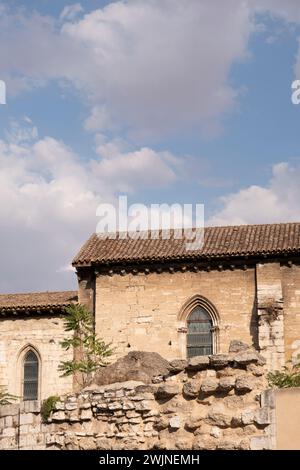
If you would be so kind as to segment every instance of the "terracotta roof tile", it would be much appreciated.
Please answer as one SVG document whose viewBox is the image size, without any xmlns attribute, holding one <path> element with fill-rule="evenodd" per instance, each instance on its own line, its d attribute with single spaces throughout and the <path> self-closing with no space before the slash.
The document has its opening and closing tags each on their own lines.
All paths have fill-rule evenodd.
<svg viewBox="0 0 300 470">
<path fill-rule="evenodd" d="M 64 308 L 74 302 L 78 302 L 78 295 L 77 291 L 64 291 L 62 292 L 43 292 L 33 293 L 11 294 L 0 294 L 0 313 L 3 314 L 14 311 L 16 313 L 28 312 L 35 311 L 46 312 L 52 309 L 56 310 Z"/>
<path fill-rule="evenodd" d="M 109 239 L 93 234 L 83 246 L 73 261 L 74 266 L 98 264 L 130 263 L 148 261 L 158 261 L 187 259 L 199 259 L 232 257 L 269 255 L 289 253 L 300 253 L 300 223 L 288 223 L 284 224 L 273 224 L 215 227 L 206 227 L 204 233 L 204 245 L 200 250 L 186 251 L 186 239 L 172 239 L 166 240 L 162 239 L 161 232 L 158 239 L 122 239 L 119 233 L 115 239 Z"/>
</svg>

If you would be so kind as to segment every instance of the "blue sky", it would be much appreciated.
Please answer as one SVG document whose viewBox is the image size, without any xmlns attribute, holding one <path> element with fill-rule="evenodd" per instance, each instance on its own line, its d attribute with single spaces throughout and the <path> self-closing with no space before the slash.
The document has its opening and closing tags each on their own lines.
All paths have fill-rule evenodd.
<svg viewBox="0 0 300 470">
<path fill-rule="evenodd" d="M 277 0 L 216 2 L 214 6 L 207 0 L 178 0 L 84 1 L 76 3 L 52 0 L 0 1 L 0 78 L 7 84 L 7 105 L 0 105 L 0 152 L 1 244 L 4 248 L 0 292 L 72 288 L 76 283 L 69 264 L 76 251 L 97 225 L 96 208 L 99 202 L 113 202 L 119 194 L 128 194 L 130 202 L 150 203 L 204 203 L 207 224 L 263 223 L 300 220 L 299 197 L 300 157 L 299 146 L 300 107 L 291 103 L 291 84 L 300 74 L 299 32 L 300 28 L 300 9 L 294 1 L 281 2 Z"/>
</svg>

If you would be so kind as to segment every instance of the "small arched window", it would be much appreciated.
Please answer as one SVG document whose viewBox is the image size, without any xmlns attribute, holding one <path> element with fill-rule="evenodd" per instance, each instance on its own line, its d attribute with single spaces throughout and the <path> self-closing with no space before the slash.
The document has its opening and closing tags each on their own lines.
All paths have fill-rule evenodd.
<svg viewBox="0 0 300 470">
<path fill-rule="evenodd" d="M 23 382 L 23 400 L 37 400 L 38 398 L 39 369 L 39 363 L 37 355 L 30 349 L 25 355 L 24 359 Z"/>
<path fill-rule="evenodd" d="M 207 355 L 211 355 L 213 352 L 213 325 L 212 320 L 208 312 L 202 307 L 198 306 L 191 312 L 187 320 L 187 357 L 190 358 L 196 356 Z"/>
</svg>

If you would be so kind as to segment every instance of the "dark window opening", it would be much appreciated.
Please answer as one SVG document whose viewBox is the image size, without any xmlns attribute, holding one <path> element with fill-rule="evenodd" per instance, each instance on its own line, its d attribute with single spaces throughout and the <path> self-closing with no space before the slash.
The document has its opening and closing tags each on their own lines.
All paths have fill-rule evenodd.
<svg viewBox="0 0 300 470">
<path fill-rule="evenodd" d="M 188 318 L 187 323 L 187 357 L 190 358 L 195 356 L 210 355 L 213 353 L 213 335 L 212 337 L 213 326 L 211 318 L 207 311 L 201 307 L 196 307 L 191 313 Z"/>
<path fill-rule="evenodd" d="M 23 400 L 38 400 L 38 384 L 39 366 L 38 359 L 35 353 L 31 350 L 26 353 L 24 360 L 24 367 L 23 390 Z"/>
</svg>

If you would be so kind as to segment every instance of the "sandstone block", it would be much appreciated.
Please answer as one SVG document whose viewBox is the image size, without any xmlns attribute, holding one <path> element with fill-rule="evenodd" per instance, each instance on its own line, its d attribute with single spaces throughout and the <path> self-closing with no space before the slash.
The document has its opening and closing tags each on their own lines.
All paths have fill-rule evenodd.
<svg viewBox="0 0 300 470">
<path fill-rule="evenodd" d="M 19 412 L 19 405 L 17 404 L 12 404 L 8 405 L 4 405 L 0 407 L 0 418 L 4 417 L 9 416 L 17 415 Z"/>
<path fill-rule="evenodd" d="M 65 410 L 65 403 L 61 401 L 59 401 L 55 403 L 54 409 L 58 411 L 62 411 Z"/>
<path fill-rule="evenodd" d="M 163 383 L 165 384 L 160 385 L 156 393 L 156 398 L 161 399 L 167 398 L 171 398 L 180 393 L 180 389 L 178 384 L 174 383 Z"/>
<path fill-rule="evenodd" d="M 232 357 L 228 354 L 217 354 L 219 355 L 214 355 L 210 356 L 209 361 L 210 359 L 210 366 L 214 368 L 223 368 L 227 366 L 232 359 Z"/>
<path fill-rule="evenodd" d="M 216 425 L 222 427 L 228 427 L 231 425 L 232 417 L 230 414 L 228 414 L 216 411 L 210 411 L 207 416 L 207 419 L 210 424 Z"/>
<path fill-rule="evenodd" d="M 24 413 L 20 414 L 20 425 L 25 425 L 34 423 L 33 422 L 33 415 L 30 413 Z"/>
<path fill-rule="evenodd" d="M 241 341 L 236 340 L 232 340 L 230 343 L 229 349 L 229 353 L 234 353 L 247 350 L 248 348 L 249 350 L 249 346 L 245 343 Z"/>
<path fill-rule="evenodd" d="M 155 428 L 159 431 L 168 428 L 169 424 L 169 419 L 165 416 L 160 416 L 157 420 L 155 424 Z"/>
<path fill-rule="evenodd" d="M 202 436 L 198 436 L 195 438 L 192 446 L 193 450 L 215 450 L 217 445 L 217 440 L 211 436 L 204 435 Z"/>
<path fill-rule="evenodd" d="M 81 410 L 80 419 L 84 421 L 89 420 L 91 420 L 93 416 L 91 409 L 83 409 Z"/>
<path fill-rule="evenodd" d="M 243 410 L 241 413 L 241 421 L 243 425 L 248 425 L 253 423 L 254 419 L 254 411 L 252 410 Z"/>
<path fill-rule="evenodd" d="M 68 411 L 71 411 L 77 409 L 77 404 L 75 403 L 70 403 L 68 401 L 65 405 L 65 409 Z M 63 410 L 63 408 L 58 408 L 58 410 Z"/>
<path fill-rule="evenodd" d="M 255 423 L 256 423 L 261 426 L 266 426 L 270 424 L 270 415 L 268 406 L 263 408 L 260 408 L 255 414 L 254 419 Z"/>
<path fill-rule="evenodd" d="M 245 374 L 240 376 L 239 375 L 236 379 L 235 386 L 236 391 L 243 393 L 246 393 L 252 391 L 255 387 L 255 383 L 252 377 Z"/>
<path fill-rule="evenodd" d="M 187 368 L 188 364 L 188 363 L 186 360 L 182 359 L 176 359 L 178 360 L 174 360 L 170 361 L 170 372 L 174 373 L 178 373 L 185 370 Z"/>
<path fill-rule="evenodd" d="M 235 442 L 236 441 L 232 439 L 228 440 L 230 439 L 226 440 L 218 440 L 217 446 L 217 450 L 235 450 L 237 447 L 237 443 Z"/>
<path fill-rule="evenodd" d="M 210 362 L 209 360 L 209 356 L 196 356 L 188 360 L 188 369 L 198 371 L 196 370 L 201 370 L 209 368 L 208 367 Z"/>
<path fill-rule="evenodd" d="M 217 438 L 215 439 L 220 439 L 221 435 L 222 437 L 222 432 L 220 428 L 216 426 L 212 426 L 211 431 L 210 429 L 210 434 L 211 436 Z"/>
<path fill-rule="evenodd" d="M 219 387 L 219 380 L 212 378 L 206 378 L 208 379 L 204 379 L 200 387 L 201 392 L 208 394 L 209 394 L 213 393 L 217 391 Z"/>
<path fill-rule="evenodd" d="M 259 437 L 255 437 L 251 438 L 250 443 L 250 450 L 268 450 L 269 448 L 269 443 L 268 438 L 267 438 L 264 436 L 257 436 Z"/>
<path fill-rule="evenodd" d="M 247 351 L 243 351 L 239 353 L 234 356 L 234 361 L 239 365 L 246 365 L 252 363 L 257 363 L 260 365 L 264 365 L 266 361 L 265 360 L 259 353 L 253 350 L 249 350 Z"/>
<path fill-rule="evenodd" d="M 169 426 L 171 430 L 175 430 L 180 429 L 181 425 L 181 420 L 180 416 L 174 416 L 170 419 L 169 424 Z"/>
<path fill-rule="evenodd" d="M 200 382 L 196 380 L 192 380 L 187 382 L 183 385 L 183 395 L 189 398 L 195 398 L 198 396 L 200 389 Z"/>
<path fill-rule="evenodd" d="M 95 439 L 94 439 L 91 437 L 83 437 L 79 442 L 79 448 L 82 450 L 95 450 L 96 448 L 96 446 Z"/>
<path fill-rule="evenodd" d="M 219 383 L 219 387 L 220 391 L 227 392 L 228 392 L 234 388 L 235 384 L 235 377 L 231 376 L 229 377 L 224 377 L 220 378 Z"/>
</svg>

